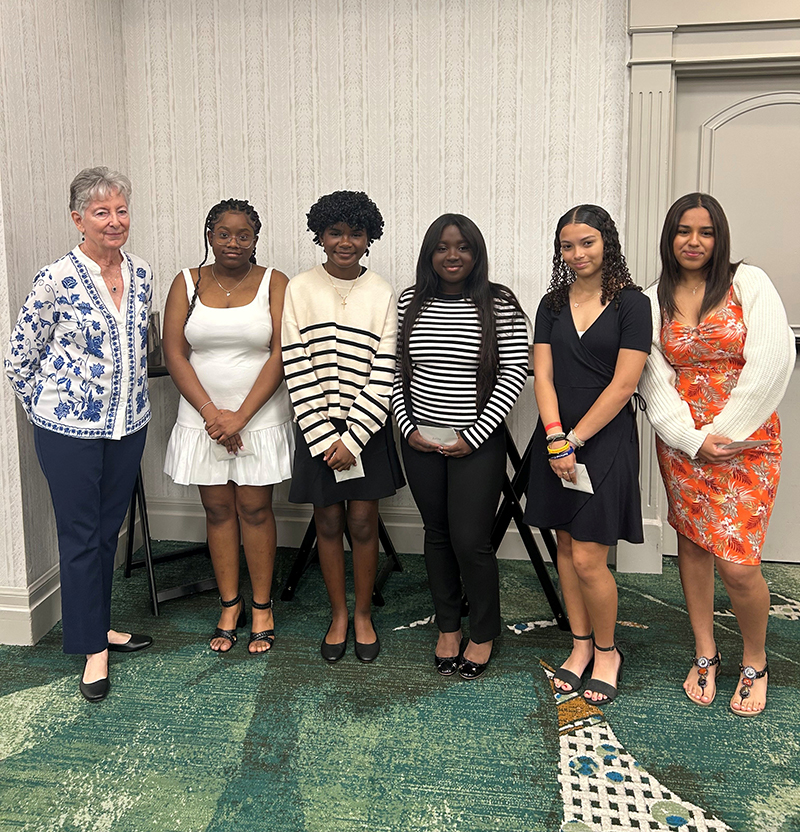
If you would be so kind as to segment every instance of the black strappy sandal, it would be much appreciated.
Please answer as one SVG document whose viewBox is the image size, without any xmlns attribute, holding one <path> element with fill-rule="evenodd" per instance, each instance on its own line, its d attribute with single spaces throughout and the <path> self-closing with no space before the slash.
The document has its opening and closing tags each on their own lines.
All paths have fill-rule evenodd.
<svg viewBox="0 0 800 832">
<path fill-rule="evenodd" d="M 264 653 L 270 652 L 271 648 L 275 641 L 275 629 L 269 629 L 257 633 L 251 632 L 248 643 L 248 652 L 251 655 L 260 655 Z M 269 646 L 267 650 L 259 651 L 253 651 L 249 650 L 249 645 L 257 641 L 265 641 Z M 254 599 L 251 604 L 254 609 L 263 610 L 273 609 L 273 600 L 271 599 L 264 604 L 257 603 Z"/>
<path fill-rule="evenodd" d="M 618 687 L 622 679 L 624 656 L 615 643 L 609 647 L 601 647 L 595 644 L 595 649 L 601 652 L 610 652 L 616 650 L 620 657 L 620 662 L 617 674 L 617 686 L 613 686 L 606 682 L 598 679 L 592 678 L 588 682 L 584 693 L 584 697 L 588 703 L 598 706 L 614 701 L 618 693 Z M 586 697 L 587 693 L 597 693 L 606 698 L 600 700 L 593 700 Z"/>
<path fill-rule="evenodd" d="M 594 660 L 593 657 L 589 662 L 580 676 L 562 666 L 554 673 L 554 681 L 562 682 L 570 686 L 572 690 L 566 690 L 556 687 L 556 692 L 562 694 L 570 694 L 579 691 L 583 684 L 583 680 L 586 674 L 592 672 Z M 572 634 L 574 640 L 582 641 L 593 640 L 593 636 L 590 632 L 590 635 L 580 636 Z"/>
<path fill-rule="evenodd" d="M 237 629 L 241 627 L 245 627 L 247 623 L 247 618 L 241 593 L 239 593 L 235 598 L 229 601 L 223 601 L 220 595 L 220 603 L 222 607 L 227 608 L 233 607 L 241 603 L 242 607 L 235 626 L 233 629 L 227 630 L 216 627 L 212 636 L 211 640 L 218 638 L 226 639 L 231 643 L 231 647 L 226 650 L 215 649 L 209 645 L 213 652 L 221 653 L 225 653 L 229 652 L 237 641 Z"/>
</svg>

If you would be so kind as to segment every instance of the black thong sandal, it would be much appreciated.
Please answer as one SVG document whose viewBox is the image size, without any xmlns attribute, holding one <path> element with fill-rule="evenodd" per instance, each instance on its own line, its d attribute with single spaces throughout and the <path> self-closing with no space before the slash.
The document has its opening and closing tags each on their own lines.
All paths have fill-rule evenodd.
<svg viewBox="0 0 800 832">
<path fill-rule="evenodd" d="M 235 626 L 233 629 L 227 630 L 216 627 L 210 640 L 218 638 L 226 639 L 231 643 L 231 647 L 226 650 L 222 650 L 211 647 L 212 651 L 219 653 L 225 653 L 229 652 L 237 641 L 237 629 L 246 626 L 247 622 L 247 618 L 241 594 L 240 592 L 235 598 L 229 601 L 223 601 L 220 596 L 220 603 L 222 607 L 228 608 L 233 607 L 241 603 L 242 607 Z"/>
<path fill-rule="evenodd" d="M 685 691 L 688 698 L 695 704 L 701 707 L 706 707 L 711 705 L 714 700 L 717 691 L 716 684 L 721 668 L 721 655 L 718 650 L 714 657 L 710 658 L 703 656 L 693 657 L 692 663 L 697 668 L 698 680 L 698 684 L 704 694 L 709 678 L 709 669 L 715 667 L 716 669 L 714 674 L 715 688 L 714 694 L 708 702 L 701 701 L 691 696 L 688 691 Z"/>
<path fill-rule="evenodd" d="M 589 704 L 598 705 L 602 705 L 614 701 L 618 693 L 618 687 L 622 679 L 622 673 L 624 660 L 624 656 L 615 644 L 609 647 L 601 647 L 595 644 L 595 649 L 601 652 L 610 652 L 616 650 L 620 657 L 620 663 L 617 674 L 617 687 L 598 679 L 591 678 L 587 684 L 584 696 Z M 600 700 L 593 700 L 586 697 L 586 694 L 597 693 L 606 698 Z"/>
<path fill-rule="evenodd" d="M 749 665 L 747 666 L 740 664 L 740 676 L 741 686 L 738 692 L 742 704 L 751 694 L 750 689 L 754 681 L 762 678 L 769 673 L 769 667 L 767 662 L 761 671 L 756 671 L 754 667 Z M 733 700 L 731 700 L 730 709 L 736 716 L 747 717 L 754 717 L 760 715 L 764 711 L 766 704 L 762 709 L 755 711 L 750 711 L 732 708 Z"/>
<path fill-rule="evenodd" d="M 570 694 L 579 691 L 583 684 L 583 680 L 586 674 L 591 672 L 593 665 L 593 657 L 580 676 L 562 666 L 558 669 L 554 675 L 554 681 L 562 682 L 570 686 L 570 690 L 556 687 L 556 692 L 562 694 Z M 580 636 L 572 634 L 572 639 L 580 641 L 593 640 L 593 636 L 590 632 L 590 635 Z"/>
<path fill-rule="evenodd" d="M 252 655 L 261 655 L 270 651 L 275 641 L 275 629 L 270 629 L 259 632 L 251 632 L 248 643 L 248 652 Z M 273 608 L 273 600 L 271 599 L 263 605 L 252 600 L 252 608 L 260 610 L 267 610 Z M 267 650 L 259 651 L 254 651 L 249 649 L 250 645 L 258 641 L 265 641 L 269 646 Z"/>
</svg>

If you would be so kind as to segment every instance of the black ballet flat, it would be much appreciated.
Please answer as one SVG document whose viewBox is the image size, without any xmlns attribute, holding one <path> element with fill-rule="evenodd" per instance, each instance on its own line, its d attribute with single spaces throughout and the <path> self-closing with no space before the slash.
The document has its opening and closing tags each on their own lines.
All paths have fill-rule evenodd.
<svg viewBox="0 0 800 832">
<path fill-rule="evenodd" d="M 332 624 L 332 621 L 319 648 L 322 656 L 327 662 L 332 663 L 339 661 L 345 655 L 347 643 L 347 631 L 344 642 L 332 644 L 326 642 L 326 638 Z M 348 625 L 348 633 L 349 631 L 349 623 Z"/>
<path fill-rule="evenodd" d="M 380 652 L 380 642 L 376 631 L 376 638 L 374 642 L 370 643 L 361 643 L 355 639 L 355 655 L 362 663 L 369 663 L 375 660 L 378 656 Z M 374 630 L 374 621 L 372 623 Z"/>
<path fill-rule="evenodd" d="M 463 652 L 467 642 L 467 638 L 462 638 L 458 655 L 453 657 L 439 657 L 434 652 L 434 664 L 437 672 L 444 676 L 451 676 L 457 673 L 463 660 Z"/>
<path fill-rule="evenodd" d="M 81 693 L 88 702 L 98 702 L 106 698 L 110 689 L 110 680 L 108 675 L 103 678 L 90 683 L 84 683 L 82 674 L 79 684 L 79 688 Z"/>
<path fill-rule="evenodd" d="M 132 634 L 127 642 L 120 644 L 108 643 L 108 650 L 114 652 L 126 653 L 135 652 L 147 648 L 152 645 L 153 641 L 151 636 L 139 634 Z"/>
</svg>

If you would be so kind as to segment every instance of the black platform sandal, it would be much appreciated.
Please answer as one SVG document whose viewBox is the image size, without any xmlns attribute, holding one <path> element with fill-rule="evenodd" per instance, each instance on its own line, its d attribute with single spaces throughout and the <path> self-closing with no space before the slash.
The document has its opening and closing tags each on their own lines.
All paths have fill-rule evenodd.
<svg viewBox="0 0 800 832">
<path fill-rule="evenodd" d="M 584 669 L 580 677 L 562 666 L 558 669 L 554 675 L 554 681 L 562 682 L 570 686 L 571 690 L 566 690 L 556 687 L 556 693 L 569 694 L 579 691 L 583 684 L 583 680 L 586 674 L 592 672 L 594 659 L 592 658 Z M 580 636 L 572 634 L 574 640 L 582 641 L 593 640 L 593 636 L 590 632 L 590 635 Z"/>
<path fill-rule="evenodd" d="M 251 631 L 248 643 L 248 653 L 251 655 L 259 655 L 270 651 L 275 641 L 275 629 L 270 629 L 255 633 Z M 253 609 L 266 610 L 273 608 L 273 600 L 271 599 L 264 604 L 257 603 L 253 599 L 251 605 Z M 269 646 L 267 650 L 259 651 L 253 651 L 249 649 L 250 645 L 258 641 L 265 641 Z"/>
<path fill-rule="evenodd" d="M 584 693 L 584 697 L 589 704 L 602 705 L 614 701 L 618 693 L 618 687 L 622 679 L 624 656 L 615 644 L 609 647 L 601 647 L 595 644 L 595 649 L 601 652 L 610 652 L 616 650 L 620 657 L 620 662 L 617 674 L 617 686 L 613 686 L 606 682 L 598 679 L 592 678 L 588 682 Z M 606 698 L 600 700 L 593 700 L 587 697 L 586 694 L 597 693 Z"/>
<path fill-rule="evenodd" d="M 216 649 L 209 646 L 212 651 L 220 653 L 225 653 L 229 652 L 237 641 L 237 629 L 241 627 L 245 627 L 247 623 L 247 618 L 241 593 L 239 593 L 235 598 L 229 601 L 223 601 L 220 595 L 220 603 L 222 607 L 227 608 L 233 607 L 241 603 L 242 607 L 235 626 L 232 630 L 227 630 L 216 627 L 212 636 L 211 640 L 218 638 L 226 639 L 231 643 L 231 647 L 226 650 Z"/>
</svg>

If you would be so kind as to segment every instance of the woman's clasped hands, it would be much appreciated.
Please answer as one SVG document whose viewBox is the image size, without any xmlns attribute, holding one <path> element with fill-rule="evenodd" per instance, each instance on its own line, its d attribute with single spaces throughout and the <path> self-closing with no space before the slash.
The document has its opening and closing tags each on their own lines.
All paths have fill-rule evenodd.
<svg viewBox="0 0 800 832">
<path fill-rule="evenodd" d="M 226 447 L 229 453 L 236 454 L 244 447 L 240 434 L 248 422 L 239 412 L 225 409 L 217 409 L 212 403 L 204 414 L 205 422 L 205 428 L 211 439 Z"/>
</svg>

